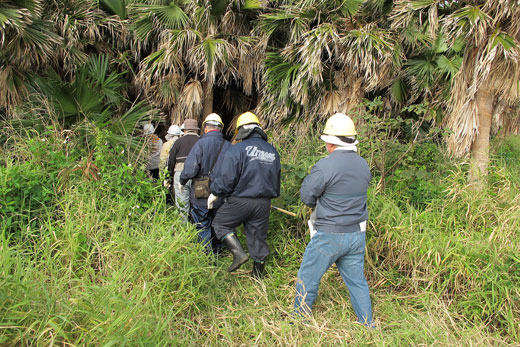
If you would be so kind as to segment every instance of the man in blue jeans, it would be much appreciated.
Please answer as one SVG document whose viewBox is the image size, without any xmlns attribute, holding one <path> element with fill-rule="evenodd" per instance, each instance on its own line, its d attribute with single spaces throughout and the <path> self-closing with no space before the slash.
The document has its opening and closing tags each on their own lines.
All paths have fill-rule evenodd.
<svg viewBox="0 0 520 347">
<path fill-rule="evenodd" d="M 220 158 L 222 158 L 227 150 L 231 147 L 231 143 L 225 140 L 222 133 L 223 123 L 219 115 L 212 113 L 206 117 L 202 125 L 204 133 L 194 145 L 186 158 L 179 182 L 183 185 L 190 181 L 198 178 L 210 176 L 218 166 Z M 208 208 L 207 203 L 208 196 L 202 197 L 197 197 L 195 190 L 195 183 L 192 181 L 190 197 L 191 213 L 193 222 L 195 223 L 198 231 L 198 239 L 205 247 L 208 254 L 212 251 L 216 254 L 223 247 L 215 236 L 212 227 L 212 222 L 217 210 L 222 203 L 217 202 L 211 209 Z"/>
<path fill-rule="evenodd" d="M 325 126 L 324 135 L 320 136 L 325 143 L 329 156 L 320 160 L 311 170 L 310 174 L 303 181 L 300 192 L 302 202 L 310 207 L 316 207 L 311 223 L 311 240 L 305 251 L 296 284 L 296 294 L 294 306 L 295 314 L 299 316 L 310 315 L 317 295 L 321 278 L 330 266 L 335 263 L 349 291 L 351 302 L 359 322 L 367 326 L 373 327 L 371 302 L 367 283 L 364 274 L 365 234 L 368 215 L 367 206 L 367 190 L 372 175 L 365 160 L 357 154 L 356 130 L 352 120 L 345 114 L 338 113 L 329 118 Z"/>
</svg>

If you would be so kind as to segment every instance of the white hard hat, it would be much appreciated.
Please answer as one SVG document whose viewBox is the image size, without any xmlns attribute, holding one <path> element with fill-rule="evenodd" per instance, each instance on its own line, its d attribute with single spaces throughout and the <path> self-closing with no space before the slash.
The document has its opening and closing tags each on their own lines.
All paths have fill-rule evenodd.
<svg viewBox="0 0 520 347">
<path fill-rule="evenodd" d="M 182 135 L 183 133 L 178 125 L 171 125 L 169 128 L 167 133 L 171 135 L 178 136 Z"/>
<path fill-rule="evenodd" d="M 155 128 L 154 127 L 151 123 L 148 123 L 143 125 L 143 133 L 147 135 L 149 134 L 153 134 L 155 132 Z"/>
<path fill-rule="evenodd" d="M 328 119 L 325 125 L 324 131 L 324 135 L 343 136 L 353 136 L 357 135 L 354 123 L 350 117 L 342 113 L 336 113 Z"/>
<path fill-rule="evenodd" d="M 222 127 L 223 125 L 222 119 L 221 118 L 218 114 L 214 113 L 212 113 L 207 116 L 206 117 L 202 124 L 202 126 L 205 126 L 205 124 L 213 125 Z"/>
</svg>

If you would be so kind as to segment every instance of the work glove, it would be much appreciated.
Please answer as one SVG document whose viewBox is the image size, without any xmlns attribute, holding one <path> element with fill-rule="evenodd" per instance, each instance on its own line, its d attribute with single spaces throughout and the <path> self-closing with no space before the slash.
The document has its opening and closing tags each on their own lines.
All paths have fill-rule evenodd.
<svg viewBox="0 0 520 347">
<path fill-rule="evenodd" d="M 165 179 L 164 181 L 163 179 L 163 187 L 168 188 L 172 187 L 171 186 L 171 183 L 169 179 Z"/>
<path fill-rule="evenodd" d="M 310 233 L 310 237 L 312 240 L 312 237 L 316 234 L 317 230 L 315 229 L 314 225 L 316 221 L 316 211 L 314 210 L 311 214 L 309 221 L 308 219 L 308 224 Z"/>
<path fill-rule="evenodd" d="M 210 194 L 207 201 L 207 208 L 209 209 L 213 209 L 213 205 L 214 203 L 218 198 L 218 197 L 212 194 Z"/>
</svg>

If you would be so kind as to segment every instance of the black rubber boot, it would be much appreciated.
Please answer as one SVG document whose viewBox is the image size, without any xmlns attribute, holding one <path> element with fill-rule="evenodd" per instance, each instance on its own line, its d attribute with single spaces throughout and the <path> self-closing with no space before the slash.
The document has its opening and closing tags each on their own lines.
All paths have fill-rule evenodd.
<svg viewBox="0 0 520 347">
<path fill-rule="evenodd" d="M 251 275 L 254 277 L 259 279 L 264 277 L 265 273 L 265 261 L 260 262 L 254 261 L 252 270 Z"/>
<path fill-rule="evenodd" d="M 248 255 L 244 251 L 238 239 L 234 233 L 230 233 L 221 240 L 233 255 L 233 262 L 229 268 L 228 267 L 228 272 L 232 272 L 239 268 L 243 264 L 248 260 Z"/>
</svg>

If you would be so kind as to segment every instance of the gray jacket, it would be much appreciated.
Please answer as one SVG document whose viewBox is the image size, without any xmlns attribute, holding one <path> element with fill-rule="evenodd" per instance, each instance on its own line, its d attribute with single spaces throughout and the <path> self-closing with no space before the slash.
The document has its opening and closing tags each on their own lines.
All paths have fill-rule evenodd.
<svg viewBox="0 0 520 347">
<path fill-rule="evenodd" d="M 304 204 L 310 207 L 316 207 L 316 221 L 314 226 L 318 231 L 339 233 L 361 231 L 360 223 L 368 219 L 367 200 L 367 191 L 371 176 L 367 162 L 355 152 L 337 149 L 328 156 L 317 162 L 311 170 L 310 174 L 305 177 L 300 190 L 301 199 Z"/>
</svg>

